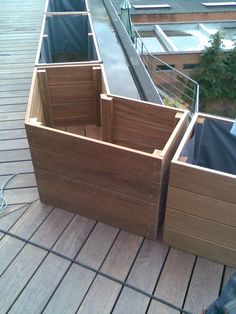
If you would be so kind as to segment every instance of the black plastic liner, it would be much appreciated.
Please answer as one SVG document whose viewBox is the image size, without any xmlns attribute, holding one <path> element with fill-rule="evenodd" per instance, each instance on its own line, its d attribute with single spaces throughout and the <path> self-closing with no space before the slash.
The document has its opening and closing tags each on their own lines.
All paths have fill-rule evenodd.
<svg viewBox="0 0 236 314">
<path fill-rule="evenodd" d="M 188 157 L 188 163 L 232 174 L 236 174 L 236 136 L 229 134 L 233 124 L 229 122 L 207 118 L 206 117 L 204 123 L 197 123 L 194 128 L 194 134 L 192 138 L 183 150 L 181 155 Z"/>
<path fill-rule="evenodd" d="M 85 0 L 49 0 L 47 11 L 48 12 L 68 12 L 75 11 L 85 11 L 87 10 Z"/>
<path fill-rule="evenodd" d="M 88 15 L 56 15 L 54 16 L 47 16 L 45 28 L 44 33 L 48 37 L 44 37 L 42 44 L 40 58 L 39 63 L 50 63 L 73 62 L 77 62 L 95 60 L 97 59 L 96 51 L 93 40 L 93 36 L 87 36 L 91 31 L 89 23 Z"/>
</svg>

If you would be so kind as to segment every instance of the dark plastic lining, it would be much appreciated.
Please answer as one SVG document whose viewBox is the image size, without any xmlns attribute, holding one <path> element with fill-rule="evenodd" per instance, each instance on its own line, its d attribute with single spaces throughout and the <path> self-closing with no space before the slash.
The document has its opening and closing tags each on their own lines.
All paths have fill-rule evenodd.
<svg viewBox="0 0 236 314">
<path fill-rule="evenodd" d="M 49 12 L 61 12 L 82 11 L 86 11 L 86 5 L 85 0 L 49 0 L 49 2 L 47 10 Z"/>
<path fill-rule="evenodd" d="M 185 147 L 181 155 L 188 156 L 188 163 L 232 174 L 236 174 L 236 137 L 230 133 L 233 123 L 214 119 L 206 118 L 203 124 L 197 123 L 194 128 L 194 134 L 192 138 L 189 142 Z"/>
<path fill-rule="evenodd" d="M 88 33 L 91 32 L 89 24 L 88 16 L 84 15 L 57 15 L 55 16 L 47 16 L 45 28 L 44 33 L 48 37 L 43 39 L 40 58 L 40 63 L 50 63 L 73 62 L 87 61 L 97 59 L 97 57 L 93 41 L 93 36 L 88 36 Z"/>
</svg>

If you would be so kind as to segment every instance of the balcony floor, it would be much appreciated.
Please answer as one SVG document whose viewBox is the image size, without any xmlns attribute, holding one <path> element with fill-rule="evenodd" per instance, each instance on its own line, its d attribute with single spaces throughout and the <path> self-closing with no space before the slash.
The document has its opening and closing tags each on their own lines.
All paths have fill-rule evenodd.
<svg viewBox="0 0 236 314">
<path fill-rule="evenodd" d="M 57 208 L 42 204 L 38 199 L 38 194 L 29 150 L 24 127 L 24 118 L 44 6 L 46 0 L 3 0 L 0 4 L 0 20 L 3 26 L 0 33 L 0 185 L 13 174 L 17 174 L 8 184 L 4 194 L 8 202 L 8 207 L 0 212 L 0 313 L 67 313 L 152 313 L 171 314 L 180 312 L 152 299 L 148 296 L 136 291 L 135 287 L 168 301 L 193 313 L 198 313 L 217 297 L 223 284 L 234 269 L 165 246 L 159 241 L 152 241 Z M 132 285 L 132 289 L 122 285 L 122 281 Z M 100 270 L 103 274 L 98 274 L 92 270 Z M 104 273 L 112 277 L 107 278 Z M 63 256 L 54 253 L 60 252 Z M 84 264 L 79 266 L 78 261 Z M 15 235 L 22 237 L 17 239 Z"/>
</svg>

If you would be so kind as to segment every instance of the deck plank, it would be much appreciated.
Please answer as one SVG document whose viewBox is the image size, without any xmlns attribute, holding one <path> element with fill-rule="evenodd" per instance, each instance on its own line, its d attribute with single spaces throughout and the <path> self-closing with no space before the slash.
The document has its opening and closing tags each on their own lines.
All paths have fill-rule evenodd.
<svg viewBox="0 0 236 314">
<path fill-rule="evenodd" d="M 169 253 L 164 267 L 160 278 L 155 291 L 155 295 L 176 305 L 182 307 L 186 291 L 190 278 L 195 259 L 195 256 L 173 249 L 171 249 Z M 148 312 L 148 314 L 160 313 L 165 314 L 175 314 L 180 313 L 168 306 L 154 300 L 152 300 Z"/>
<path fill-rule="evenodd" d="M 194 313 L 199 313 L 210 304 L 218 297 L 220 288 L 223 271 L 223 265 L 216 263 L 200 257 L 198 257 L 194 270 L 188 293 L 185 304 L 184 308 L 190 310 Z"/>
<path fill-rule="evenodd" d="M 68 261 L 52 254 L 49 254 L 43 262 L 38 271 L 30 281 L 12 308 L 10 313 L 40 313 L 47 303 L 51 295 L 59 283 L 69 267 L 71 263 Z M 55 246 L 54 249 L 71 258 L 75 258 L 75 257 L 85 241 L 94 225 L 96 222 L 79 216 L 76 216 L 64 232 Z"/>
<path fill-rule="evenodd" d="M 127 280 L 128 283 L 145 291 L 152 294 L 154 288 L 157 280 L 161 272 L 163 264 L 165 260 L 168 251 L 168 247 L 164 245 L 159 242 L 149 241 L 151 240 L 145 240 L 134 264 Z M 141 314 L 146 312 L 147 307 L 149 303 L 149 298 L 146 296 L 134 291 L 134 290 L 124 287 L 120 296 L 117 302 L 113 311 L 114 314 L 120 314 L 124 313 L 135 314 Z"/>
<path fill-rule="evenodd" d="M 96 274 L 75 264 L 74 263 L 69 270 L 58 288 L 43 313 L 73 314 L 74 314 L 82 301 Z M 106 225 L 101 223 L 98 223 L 77 257 L 77 260 L 96 269 L 100 268 L 118 233 L 118 229 Z"/>
<path fill-rule="evenodd" d="M 0 314 L 7 312 L 12 305 L 14 301 L 42 262 L 47 254 L 47 252 L 28 244 L 21 251 L 10 265 L 3 274 L 0 281 L 0 289 L 1 293 L 0 306 Z M 59 209 L 56 209 L 50 214 L 46 220 L 40 227 L 37 231 L 32 238 L 32 241 L 39 243 L 48 247 L 53 247 L 58 238 L 62 233 L 71 219 L 73 215 L 72 214 Z"/>
<path fill-rule="evenodd" d="M 125 280 L 130 270 L 130 269 L 142 242 L 142 238 L 138 236 L 128 233 L 122 230 L 107 257 L 101 269 L 104 272 L 112 276 L 121 280 Z M 91 313 L 110 313 L 122 287 L 121 285 L 102 276 L 98 275 L 95 279 L 84 300 L 76 313 Z"/>
<path fill-rule="evenodd" d="M 39 200 L 31 205 L 22 217 L 18 221 L 10 230 L 10 232 L 22 237 L 29 239 L 48 215 L 53 207 L 43 205 Z M 24 242 L 18 240 L 9 236 L 4 236 L 0 243 L 0 261 L 1 259 L 0 268 L 0 274 L 2 274 L 11 262 L 13 259 L 24 246 Z"/>
<path fill-rule="evenodd" d="M 19 149 L 17 150 L 11 150 L 1 151 L 0 158 L 0 163 L 8 162 L 19 161 L 27 161 L 31 160 L 31 157 L 29 149 Z"/>
</svg>

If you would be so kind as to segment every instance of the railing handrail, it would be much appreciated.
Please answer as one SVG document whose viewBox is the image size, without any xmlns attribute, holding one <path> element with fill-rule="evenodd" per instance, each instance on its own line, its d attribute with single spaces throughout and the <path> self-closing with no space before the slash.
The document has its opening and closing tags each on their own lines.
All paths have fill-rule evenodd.
<svg viewBox="0 0 236 314">
<path fill-rule="evenodd" d="M 170 71 L 175 73 L 188 81 L 192 82 L 195 87 L 196 88 L 192 89 L 188 86 L 179 81 L 177 82 L 181 84 L 192 91 L 195 95 L 195 99 L 194 103 L 195 103 L 193 112 L 198 112 L 199 108 L 199 86 L 198 82 L 188 76 L 170 65 L 164 61 L 160 59 L 151 53 L 150 53 L 148 49 L 144 43 L 136 28 L 132 25 L 134 33 L 135 33 L 135 47 L 137 51 L 138 45 L 138 40 L 136 39 L 139 39 L 141 43 L 141 52 L 142 56 L 150 58 L 152 58 L 162 65 L 163 65 L 170 69 Z M 148 62 L 150 62 L 149 59 Z M 151 71 L 151 70 L 152 69 L 148 70 Z M 152 77 L 151 73 L 150 74 Z"/>
</svg>

